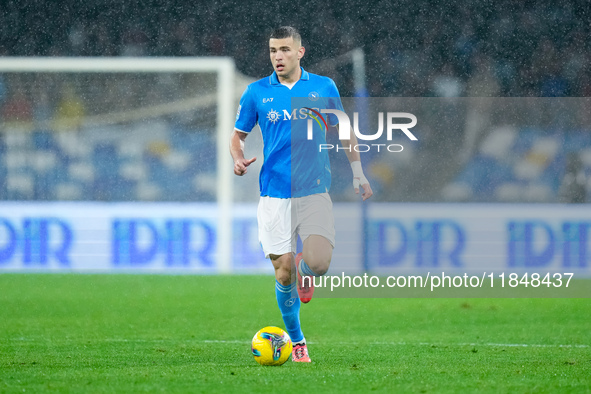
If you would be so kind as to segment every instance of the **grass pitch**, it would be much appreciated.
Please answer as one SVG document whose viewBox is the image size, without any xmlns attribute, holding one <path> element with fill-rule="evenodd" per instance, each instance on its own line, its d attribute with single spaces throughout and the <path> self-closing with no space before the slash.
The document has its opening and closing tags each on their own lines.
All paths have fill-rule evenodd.
<svg viewBox="0 0 591 394">
<path fill-rule="evenodd" d="M 250 355 L 250 340 L 256 331 L 267 325 L 283 326 L 274 296 L 274 278 L 266 276 L 192 276 L 1 274 L 0 279 L 0 392 L 278 392 L 282 391 L 327 392 L 377 391 L 416 392 L 591 392 L 591 299 L 316 299 L 302 307 L 302 325 L 308 340 L 313 364 L 303 365 L 289 362 L 280 367 L 260 367 Z"/>
</svg>

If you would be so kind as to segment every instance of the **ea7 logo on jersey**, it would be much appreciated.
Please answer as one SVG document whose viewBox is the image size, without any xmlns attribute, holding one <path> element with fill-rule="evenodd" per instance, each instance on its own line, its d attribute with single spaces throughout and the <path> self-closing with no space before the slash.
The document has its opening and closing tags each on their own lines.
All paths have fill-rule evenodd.
<svg viewBox="0 0 591 394">
<path fill-rule="evenodd" d="M 265 103 L 263 104 L 268 103 L 273 101 L 273 98 L 263 98 L 263 103 Z"/>
</svg>

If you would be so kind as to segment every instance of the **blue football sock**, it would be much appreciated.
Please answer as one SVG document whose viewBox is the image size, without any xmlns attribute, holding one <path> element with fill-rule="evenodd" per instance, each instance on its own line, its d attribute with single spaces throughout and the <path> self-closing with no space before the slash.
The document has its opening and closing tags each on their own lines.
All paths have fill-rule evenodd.
<svg viewBox="0 0 591 394">
<path fill-rule="evenodd" d="M 299 265 L 300 273 L 303 276 L 322 276 L 317 274 L 313 271 L 311 269 L 305 262 L 302 258 Z"/>
<path fill-rule="evenodd" d="M 285 286 L 276 281 L 276 296 L 278 304 L 280 310 L 288 333 L 293 343 L 302 341 L 304 338 L 300 325 L 300 319 L 299 315 L 300 309 L 300 301 L 295 289 L 296 283 Z"/>
</svg>

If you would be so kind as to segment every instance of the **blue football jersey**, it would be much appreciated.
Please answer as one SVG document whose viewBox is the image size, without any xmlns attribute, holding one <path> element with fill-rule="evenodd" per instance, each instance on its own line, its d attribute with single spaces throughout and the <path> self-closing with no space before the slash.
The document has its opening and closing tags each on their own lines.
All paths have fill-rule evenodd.
<svg viewBox="0 0 591 394">
<path fill-rule="evenodd" d="M 331 182 L 330 165 L 327 150 L 319 150 L 319 144 L 326 143 L 325 135 L 326 129 L 324 120 L 328 120 L 332 125 L 336 125 L 336 117 L 324 115 L 321 123 L 318 116 L 308 126 L 309 113 L 316 114 L 307 108 L 311 108 L 320 113 L 320 109 L 335 109 L 344 111 L 338 90 L 333 80 L 329 78 L 309 73 L 302 68 L 301 78 L 290 88 L 280 83 L 275 72 L 270 76 L 250 84 L 242 95 L 236 118 L 235 128 L 248 134 L 258 122 L 262 133 L 264 160 L 259 177 L 260 195 L 281 198 L 299 197 L 329 191 Z M 313 127 L 312 140 L 308 139 L 307 127 Z"/>
</svg>

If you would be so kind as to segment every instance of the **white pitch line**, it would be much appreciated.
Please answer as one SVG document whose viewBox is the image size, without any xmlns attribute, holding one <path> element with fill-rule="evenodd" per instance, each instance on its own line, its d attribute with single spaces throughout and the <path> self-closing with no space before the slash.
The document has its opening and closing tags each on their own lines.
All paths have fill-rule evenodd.
<svg viewBox="0 0 591 394">
<path fill-rule="evenodd" d="M 529 347 L 534 348 L 589 348 L 591 345 L 581 344 L 542 344 L 496 343 L 442 343 L 420 342 L 405 342 L 401 341 L 397 342 L 359 342 L 331 343 L 337 345 L 348 345 L 365 346 L 369 345 L 390 346 L 410 346 L 461 347 L 470 346 L 493 347 L 521 347 L 525 348 Z M 170 342 L 185 342 L 185 341 L 177 339 L 131 339 L 109 338 L 95 341 L 93 342 L 126 342 L 147 343 L 151 342 L 155 343 Z M 250 344 L 252 341 L 244 340 L 188 340 L 186 342 L 201 343 L 224 344 Z M 22 338 L 13 338 L 12 341 L 38 341 L 38 339 Z M 307 343 L 313 345 L 321 344 L 323 342 L 307 341 Z"/>
</svg>

